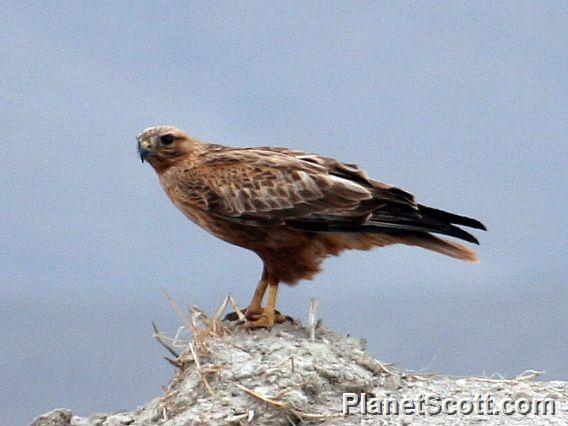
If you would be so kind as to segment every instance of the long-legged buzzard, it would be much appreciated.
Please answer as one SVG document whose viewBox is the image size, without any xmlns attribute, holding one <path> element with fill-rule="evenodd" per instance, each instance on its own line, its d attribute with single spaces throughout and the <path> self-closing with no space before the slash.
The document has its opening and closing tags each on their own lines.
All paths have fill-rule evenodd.
<svg viewBox="0 0 568 426">
<path fill-rule="evenodd" d="M 161 185 L 175 205 L 190 219 L 220 239 L 253 251 L 259 255 L 264 265 L 262 276 L 246 312 L 249 328 L 270 327 L 284 318 L 275 311 L 278 283 L 296 284 L 300 279 L 311 279 L 318 273 L 323 259 L 347 249 L 365 250 L 395 244 L 403 244 L 420 247 L 462 260 L 477 262 L 476 253 L 465 246 L 433 235 L 441 234 L 478 244 L 476 238 L 456 225 L 485 230 L 484 225 L 477 220 L 447 212 L 417 203 L 413 195 L 403 190 L 372 179 L 359 167 L 321 156 L 285 148 L 262 147 L 258 148 L 235 148 L 201 142 L 170 126 L 158 126 L 144 130 L 138 137 L 138 147 L 141 158 L 149 162 L 157 172 Z M 267 288 L 269 292 L 267 305 L 263 308 L 261 304 Z"/>
</svg>

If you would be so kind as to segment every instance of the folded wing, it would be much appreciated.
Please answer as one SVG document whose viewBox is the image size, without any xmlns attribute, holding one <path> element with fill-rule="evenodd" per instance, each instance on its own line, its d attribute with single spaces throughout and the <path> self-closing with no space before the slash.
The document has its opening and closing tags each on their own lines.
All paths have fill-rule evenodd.
<svg viewBox="0 0 568 426">
<path fill-rule="evenodd" d="M 451 236 L 473 243 L 478 243 L 477 239 L 456 225 L 480 229 L 486 228 L 477 220 L 417 204 L 412 194 L 398 188 L 373 180 L 359 167 L 328 158 L 283 148 L 259 148 L 241 149 L 218 147 L 202 157 L 198 164 L 192 165 L 197 171 L 187 176 L 199 176 L 200 183 L 188 182 L 188 186 L 202 193 L 190 195 L 201 200 L 203 207 L 213 214 L 252 226 L 281 225 L 312 232 L 341 233 L 382 233 L 411 238 L 427 238 L 424 234 L 433 233 Z"/>
</svg>

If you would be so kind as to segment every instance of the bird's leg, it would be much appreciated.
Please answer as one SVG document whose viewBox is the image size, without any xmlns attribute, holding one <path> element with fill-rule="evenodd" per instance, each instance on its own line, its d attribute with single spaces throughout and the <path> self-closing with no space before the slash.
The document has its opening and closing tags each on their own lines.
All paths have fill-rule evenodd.
<svg viewBox="0 0 568 426">
<path fill-rule="evenodd" d="M 278 290 L 278 282 L 274 283 L 270 283 L 268 286 L 269 291 L 268 302 L 266 306 L 262 311 L 261 316 L 257 319 L 252 321 L 248 321 L 245 325 L 245 327 L 250 329 L 263 328 L 270 328 L 276 323 L 280 323 L 285 321 L 286 317 L 276 312 L 275 307 L 277 298 Z"/>
<path fill-rule="evenodd" d="M 276 323 L 282 323 L 286 321 L 293 322 L 292 318 L 282 315 L 275 309 L 278 292 L 278 279 L 268 273 L 266 266 L 255 291 L 252 299 L 245 311 L 246 321 L 244 326 L 249 329 L 264 328 L 270 328 Z M 237 315 L 234 311 L 225 316 L 225 320 L 234 321 L 238 319 Z M 267 304 L 263 309 L 262 302 L 267 289 L 269 289 L 269 294 Z"/>
<path fill-rule="evenodd" d="M 265 267 L 264 269 L 261 278 L 254 293 L 253 297 L 250 304 L 246 309 L 246 318 L 254 318 L 262 315 L 263 311 L 261 304 L 269 282 L 268 275 Z"/>
</svg>

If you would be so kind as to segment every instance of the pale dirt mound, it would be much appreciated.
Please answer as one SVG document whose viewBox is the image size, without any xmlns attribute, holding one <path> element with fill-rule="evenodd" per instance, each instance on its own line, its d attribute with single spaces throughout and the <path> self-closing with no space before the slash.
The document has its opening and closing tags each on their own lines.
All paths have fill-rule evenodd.
<svg viewBox="0 0 568 426">
<path fill-rule="evenodd" d="M 194 309 L 194 315 L 172 340 L 158 333 L 157 337 L 174 351 L 171 362 L 177 366 L 177 372 L 163 395 L 128 413 L 98 414 L 85 418 L 75 416 L 68 410 L 56 410 L 36 419 L 32 426 L 86 425 L 93 426 L 143 425 L 288 425 L 311 424 L 344 425 L 379 424 L 529 424 L 568 424 L 568 382 L 532 382 L 528 375 L 510 381 L 484 378 L 452 378 L 401 372 L 374 359 L 366 352 L 364 340 L 338 335 L 327 329 L 312 326 L 309 332 L 298 324 L 281 324 L 268 331 L 264 330 L 248 331 L 235 324 L 221 323 L 219 313 L 211 320 L 201 312 Z M 555 415 L 472 416 L 378 415 L 341 415 L 343 392 L 365 393 L 382 398 L 417 398 L 421 395 L 437 394 L 442 398 L 461 398 L 491 394 L 497 399 L 512 398 L 552 398 L 557 400 Z M 193 329 L 191 340 L 182 340 L 188 329 Z M 178 358 L 176 351 L 182 352 Z"/>
</svg>

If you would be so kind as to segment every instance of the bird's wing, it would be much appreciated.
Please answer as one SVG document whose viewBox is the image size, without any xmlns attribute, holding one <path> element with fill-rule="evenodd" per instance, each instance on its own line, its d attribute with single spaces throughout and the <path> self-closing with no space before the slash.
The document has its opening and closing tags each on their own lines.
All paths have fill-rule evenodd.
<svg viewBox="0 0 568 426">
<path fill-rule="evenodd" d="M 355 181 L 331 174 L 324 165 L 309 162 L 288 154 L 267 148 L 249 149 L 217 149 L 204 157 L 197 166 L 205 184 L 210 190 L 207 209 L 214 214 L 254 224 L 283 224 L 294 220 L 313 219 L 319 218 L 328 220 L 344 218 L 358 218 L 369 214 L 370 210 L 365 211 L 360 209 L 362 203 L 373 199 L 372 191 L 364 185 Z"/>
<path fill-rule="evenodd" d="M 196 205 L 215 215 L 254 226 L 271 225 L 286 225 L 312 232 L 437 232 L 476 242 L 475 238 L 451 223 L 473 226 L 470 219 L 418 205 L 411 194 L 398 188 L 373 180 L 359 167 L 329 158 L 284 148 L 251 148 L 241 149 L 215 146 L 188 168 L 181 180 L 186 189 L 179 194 Z"/>
</svg>

